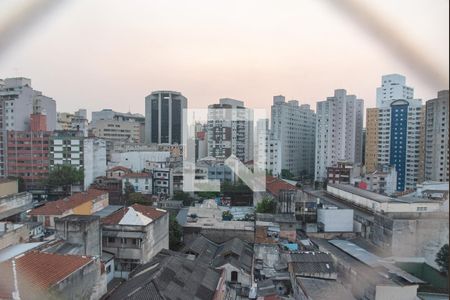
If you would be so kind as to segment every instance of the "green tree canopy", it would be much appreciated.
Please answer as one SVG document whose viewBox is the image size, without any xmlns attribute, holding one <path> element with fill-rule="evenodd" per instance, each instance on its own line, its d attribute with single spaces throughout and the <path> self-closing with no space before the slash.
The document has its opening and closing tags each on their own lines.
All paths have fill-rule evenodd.
<svg viewBox="0 0 450 300">
<path fill-rule="evenodd" d="M 277 205 L 277 203 L 272 199 L 268 197 L 264 197 L 261 202 L 258 203 L 256 207 L 256 212 L 259 213 L 276 213 Z"/>
<path fill-rule="evenodd" d="M 77 168 L 73 166 L 69 165 L 57 165 L 52 169 L 50 171 L 46 183 L 47 186 L 52 189 L 62 187 L 64 194 L 68 195 L 70 192 L 70 186 L 77 184 L 82 184 L 84 179 L 84 172 L 83 168 Z"/>
<path fill-rule="evenodd" d="M 283 179 L 287 179 L 290 180 L 294 178 L 294 174 L 293 174 L 287 169 L 282 169 L 281 172 L 281 176 Z"/>
<path fill-rule="evenodd" d="M 444 273 L 448 274 L 449 262 L 448 260 L 449 256 L 449 251 L 448 253 L 449 248 L 449 244 L 444 244 L 446 245 L 443 245 L 437 254 L 436 257 L 435 261 L 440 268 L 441 272 L 446 272 Z"/>
<path fill-rule="evenodd" d="M 182 240 L 182 229 L 181 225 L 177 222 L 176 218 L 174 215 L 170 215 L 169 218 L 169 249 L 174 251 L 179 250 L 182 246 L 183 245 Z"/>
</svg>

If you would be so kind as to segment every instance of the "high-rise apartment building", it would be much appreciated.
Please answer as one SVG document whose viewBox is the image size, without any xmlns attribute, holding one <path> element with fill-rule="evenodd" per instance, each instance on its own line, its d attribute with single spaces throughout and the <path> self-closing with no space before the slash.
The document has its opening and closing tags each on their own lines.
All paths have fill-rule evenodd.
<svg viewBox="0 0 450 300">
<path fill-rule="evenodd" d="M 208 146 L 208 156 L 214 157 L 219 160 L 224 160 L 233 154 L 242 162 L 246 162 L 253 159 L 253 152 L 252 145 L 253 137 L 252 133 L 253 125 L 251 110 L 247 109 L 242 101 L 228 98 L 224 98 L 219 100 L 219 104 L 213 104 L 208 106 L 207 136 Z"/>
<path fill-rule="evenodd" d="M 368 171 L 373 171 L 380 167 L 395 166 L 397 176 L 396 191 L 400 192 L 406 190 L 413 189 L 420 180 L 422 151 L 421 147 L 422 133 L 423 108 L 420 99 L 413 99 L 413 89 L 405 85 L 405 77 L 395 74 L 382 76 L 382 86 L 377 89 L 377 108 L 372 108 L 367 110 L 367 119 L 366 128 L 367 132 L 366 149 L 366 165 Z"/>
<path fill-rule="evenodd" d="M 280 176 L 282 169 L 282 157 L 281 153 L 282 149 L 281 144 L 279 140 L 274 139 L 269 128 L 270 120 L 268 119 L 257 120 L 256 133 L 255 156 L 255 163 L 259 169 L 267 171 L 269 175 L 276 176 Z"/>
<path fill-rule="evenodd" d="M 51 132 L 46 130 L 46 115 L 33 114 L 30 118 L 30 129 L 25 131 L 19 131 L 11 130 L 6 132 L 6 147 L 5 151 L 8 159 L 5 163 L 5 176 L 19 177 L 23 179 L 27 190 L 42 189 L 42 181 L 47 178 L 49 171 L 49 143 Z"/>
<path fill-rule="evenodd" d="M 52 99 L 43 95 L 42 92 L 34 90 L 31 86 L 31 80 L 26 78 L 8 78 L 0 81 L 0 177 L 5 176 L 6 172 L 5 166 L 7 159 L 7 151 L 6 147 L 7 131 L 19 131 L 24 132 L 30 130 L 30 115 L 35 114 L 46 115 L 47 130 L 51 131 L 56 128 L 56 102 Z"/>
<path fill-rule="evenodd" d="M 73 113 L 59 112 L 57 114 L 57 123 L 56 130 L 72 130 L 81 131 L 86 138 L 88 135 L 88 124 L 87 113 L 86 109 L 79 109 Z"/>
<path fill-rule="evenodd" d="M 273 96 L 273 104 L 271 108 L 272 125 L 270 133 L 272 142 L 267 145 L 281 146 L 280 155 L 281 165 L 281 169 L 289 170 L 293 175 L 297 176 L 304 175 L 312 178 L 314 175 L 315 139 L 316 115 L 308 104 L 299 105 L 298 100 L 291 100 L 286 103 L 284 95 Z"/>
<path fill-rule="evenodd" d="M 49 166 L 50 170 L 58 165 L 70 165 L 76 168 L 83 168 L 84 174 L 84 183 L 83 181 L 84 190 L 87 190 L 97 176 L 103 176 L 106 171 L 106 145 L 104 140 L 96 138 L 85 138 L 82 131 L 54 131 L 50 138 L 50 145 Z"/>
<path fill-rule="evenodd" d="M 182 95 L 181 93 L 172 91 L 156 91 L 153 92 L 145 98 L 145 143 L 150 144 L 154 143 L 159 144 L 182 144 L 184 119 L 183 121 L 183 109 L 187 109 L 187 98 Z"/>
<path fill-rule="evenodd" d="M 443 182 L 449 182 L 449 93 L 448 89 L 443 91 L 439 91 L 437 98 L 426 101 L 425 118 L 425 172 L 424 170 L 425 180 L 429 180 Z"/>
<path fill-rule="evenodd" d="M 391 74 L 382 76 L 382 82 L 381 87 L 378 87 L 376 91 L 376 107 L 379 108 L 385 107 L 389 107 L 391 101 L 401 99 L 408 100 L 413 99 L 414 89 L 406 85 L 406 79 L 404 76 L 397 74 Z"/>
<path fill-rule="evenodd" d="M 141 143 L 141 124 L 134 122 L 127 122 L 115 120 L 96 120 L 94 129 L 92 127 L 92 134 L 96 137 L 111 141 L 126 141 L 132 143 Z"/>
<path fill-rule="evenodd" d="M 317 102 L 316 136 L 315 181 L 325 181 L 327 177 L 327 167 L 333 167 L 339 162 L 347 162 L 361 165 L 362 159 L 363 127 L 363 100 L 359 99 L 354 95 L 348 95 L 345 89 L 339 89 L 334 91 L 334 96 L 328 98 L 324 101 Z"/>
<path fill-rule="evenodd" d="M 377 169 L 378 161 L 378 142 L 379 144 L 378 137 L 378 108 L 367 108 L 366 113 L 366 130 L 365 153 L 365 162 L 366 172 L 371 173 L 369 172 L 373 172 Z"/>
</svg>

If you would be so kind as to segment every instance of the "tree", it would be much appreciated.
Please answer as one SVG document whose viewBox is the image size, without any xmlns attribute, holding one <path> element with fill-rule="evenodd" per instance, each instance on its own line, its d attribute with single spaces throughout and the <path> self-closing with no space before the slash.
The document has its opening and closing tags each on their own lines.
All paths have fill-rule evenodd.
<svg viewBox="0 0 450 300">
<path fill-rule="evenodd" d="M 282 169 L 281 172 L 281 177 L 284 179 L 289 179 L 287 180 L 293 179 L 294 175 L 295 174 L 293 174 L 287 169 Z"/>
<path fill-rule="evenodd" d="M 83 168 L 77 168 L 73 166 L 69 165 L 57 165 L 52 169 L 50 171 L 46 183 L 47 186 L 52 189 L 62 187 L 63 192 L 66 196 L 70 194 L 71 186 L 77 184 L 82 184 L 84 177 L 84 172 Z"/>
<path fill-rule="evenodd" d="M 126 199 L 128 207 L 130 205 L 136 204 L 147 205 L 152 205 L 152 201 L 149 199 L 148 199 L 142 194 L 138 192 L 133 192 L 128 195 Z"/>
<path fill-rule="evenodd" d="M 182 229 L 181 225 L 177 222 L 176 218 L 174 215 L 170 215 L 169 218 L 169 249 L 174 251 L 179 250 L 182 246 L 183 245 L 182 240 Z"/>
<path fill-rule="evenodd" d="M 277 203 L 272 199 L 268 197 L 264 197 L 261 202 L 258 203 L 256 207 L 256 212 L 259 213 L 276 213 L 277 205 Z"/>
<path fill-rule="evenodd" d="M 441 272 L 448 274 L 449 262 L 448 260 L 449 256 L 449 251 L 448 253 L 449 248 L 449 244 L 444 244 L 436 255 L 436 257 L 435 261 L 440 268 Z"/>
</svg>

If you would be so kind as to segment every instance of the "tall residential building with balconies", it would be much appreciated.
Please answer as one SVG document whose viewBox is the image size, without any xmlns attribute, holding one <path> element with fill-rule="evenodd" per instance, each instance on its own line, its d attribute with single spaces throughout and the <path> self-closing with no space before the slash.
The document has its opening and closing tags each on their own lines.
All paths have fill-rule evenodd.
<svg viewBox="0 0 450 300">
<path fill-rule="evenodd" d="M 187 109 L 187 98 L 182 95 L 181 93 L 173 91 L 157 91 L 153 92 L 145 98 L 145 144 L 182 144 L 184 119 L 183 116 L 183 109 Z"/>
<path fill-rule="evenodd" d="M 429 180 L 443 182 L 449 182 L 449 90 L 438 91 L 438 97 L 427 101 L 425 110 L 425 180 Z"/>
<path fill-rule="evenodd" d="M 317 106 L 316 135 L 315 180 L 323 182 L 327 177 L 327 167 L 333 167 L 340 161 L 358 164 L 362 164 L 363 124 L 363 100 L 358 98 L 354 95 L 348 95 L 346 90 L 339 89 L 334 91 L 334 96 L 328 98 L 324 101 L 317 102 Z"/>
<path fill-rule="evenodd" d="M 379 108 L 385 107 L 389 107 L 391 101 L 394 100 L 401 99 L 408 100 L 413 99 L 414 89 L 406 85 L 406 79 L 403 75 L 395 74 L 390 74 L 382 76 L 382 82 L 381 87 L 378 87 L 376 91 L 376 107 Z"/>
<path fill-rule="evenodd" d="M 31 87 L 31 80 L 26 78 L 8 78 L 0 81 L 0 177 L 5 176 L 6 172 L 7 150 L 6 142 L 7 138 L 7 131 L 17 131 L 24 132 L 30 130 L 30 115 L 35 114 L 46 115 L 46 130 L 51 131 L 56 128 L 56 102 L 52 99 L 43 95 L 42 92 L 35 90 Z"/>
<path fill-rule="evenodd" d="M 233 154 L 242 162 L 246 162 L 253 159 L 253 150 L 252 146 L 253 136 L 252 132 L 253 127 L 252 112 L 244 106 L 244 102 L 237 100 L 228 98 L 224 98 L 219 100 L 219 104 L 213 104 L 208 106 L 207 136 L 208 138 L 208 155 L 219 160 L 224 160 Z"/>
<path fill-rule="evenodd" d="M 271 130 L 271 134 L 269 146 L 273 144 L 273 147 L 281 146 L 280 153 L 281 168 L 289 171 L 296 176 L 308 176 L 312 178 L 314 174 L 315 140 L 316 115 L 308 104 L 299 105 L 298 100 L 291 100 L 285 103 L 285 97 L 281 95 L 273 97 L 273 104 L 271 108 L 272 125 Z"/>
<path fill-rule="evenodd" d="M 416 185 L 420 180 L 422 167 L 421 162 L 423 155 L 422 137 L 423 109 L 421 99 L 413 99 L 413 89 L 405 85 L 405 77 L 395 74 L 391 75 L 386 75 L 382 77 L 382 86 L 377 89 L 377 108 L 367 109 L 366 163 L 370 172 L 380 167 L 395 166 L 397 177 L 396 191 L 400 192 L 405 190 L 414 189 Z"/>
</svg>

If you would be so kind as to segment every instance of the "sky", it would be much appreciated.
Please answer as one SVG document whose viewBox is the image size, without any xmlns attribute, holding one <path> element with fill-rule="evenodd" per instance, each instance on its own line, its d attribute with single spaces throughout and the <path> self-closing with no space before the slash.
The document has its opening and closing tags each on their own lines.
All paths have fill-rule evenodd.
<svg viewBox="0 0 450 300">
<path fill-rule="evenodd" d="M 288 100 L 294 99 L 315 109 L 315 103 L 333 95 L 334 89 L 345 88 L 350 93 L 364 99 L 366 108 L 375 106 L 375 93 L 383 74 L 398 73 L 407 76 L 407 84 L 415 88 L 415 96 L 426 100 L 435 97 L 438 90 L 448 89 L 449 20 L 447 0 L 394 0 L 358 0 L 370 14 L 376 15 L 375 21 L 382 21 L 385 30 L 372 29 L 367 15 L 356 15 L 344 5 L 335 4 L 353 2 L 341 0 L 155 0 L 95 0 L 60 1 L 56 6 L 52 0 L 35 0 L 50 3 L 44 11 L 33 18 L 24 18 L 17 11 L 32 0 L 1 0 L 0 5 L 0 78 L 21 76 L 32 78 L 32 87 L 57 100 L 57 111 L 72 111 L 84 107 L 90 111 L 110 108 L 119 111 L 144 113 L 145 96 L 156 90 L 174 90 L 186 95 L 190 108 L 204 108 L 222 98 L 227 97 L 243 100 L 248 107 L 269 109 L 274 95 L 284 94 Z M 15 23 L 20 25 L 6 35 L 5 28 Z"/>
</svg>

